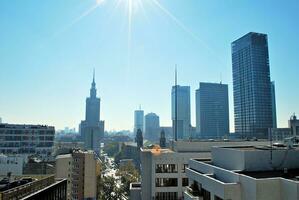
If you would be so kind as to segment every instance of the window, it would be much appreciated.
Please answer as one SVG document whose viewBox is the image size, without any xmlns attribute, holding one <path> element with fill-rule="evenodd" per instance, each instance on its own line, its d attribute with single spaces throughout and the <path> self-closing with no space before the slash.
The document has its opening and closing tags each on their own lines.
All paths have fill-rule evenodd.
<svg viewBox="0 0 299 200">
<path fill-rule="evenodd" d="M 182 164 L 182 173 L 185 173 L 186 168 L 188 168 L 188 164 Z"/>
<path fill-rule="evenodd" d="M 188 178 L 182 178 L 182 185 L 183 187 L 188 186 L 189 182 L 188 184 Z"/>
<path fill-rule="evenodd" d="M 156 178 L 156 187 L 176 187 L 178 186 L 178 182 L 177 178 Z"/>
<path fill-rule="evenodd" d="M 176 173 L 178 172 L 177 167 L 177 165 L 175 164 L 157 164 L 156 167 L 156 173 Z"/>
<path fill-rule="evenodd" d="M 178 199 L 178 197 L 177 192 L 157 192 L 156 195 L 155 199 L 158 200 L 171 200 Z"/>
</svg>

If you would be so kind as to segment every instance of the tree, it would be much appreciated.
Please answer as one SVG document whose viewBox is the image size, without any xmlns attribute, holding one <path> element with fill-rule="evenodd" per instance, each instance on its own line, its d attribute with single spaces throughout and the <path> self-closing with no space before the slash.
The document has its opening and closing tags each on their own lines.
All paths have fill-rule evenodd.
<svg viewBox="0 0 299 200">
<path fill-rule="evenodd" d="M 121 177 L 121 182 L 122 184 L 120 188 L 121 193 L 125 195 L 125 196 L 129 196 L 129 193 L 130 183 L 135 182 L 136 182 L 139 180 L 139 176 L 140 176 L 138 171 L 134 166 L 132 162 L 129 162 L 125 165 L 120 167 L 116 175 Z"/>
<path fill-rule="evenodd" d="M 117 187 L 115 178 L 111 176 L 106 176 L 108 177 L 102 176 L 104 177 L 99 176 L 98 179 L 98 200 L 116 200 L 121 199 L 121 192 L 119 188 Z"/>
</svg>

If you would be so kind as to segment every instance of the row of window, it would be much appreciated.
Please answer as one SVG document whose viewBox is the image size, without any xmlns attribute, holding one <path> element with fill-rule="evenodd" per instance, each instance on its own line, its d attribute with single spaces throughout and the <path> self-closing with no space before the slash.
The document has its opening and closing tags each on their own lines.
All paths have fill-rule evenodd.
<svg viewBox="0 0 299 200">
<path fill-rule="evenodd" d="M 156 173 L 178 173 L 178 168 L 177 164 L 157 164 L 156 167 Z M 188 166 L 188 164 L 182 164 L 181 168 L 181 172 L 184 173 L 185 173 L 185 171 Z"/>
<path fill-rule="evenodd" d="M 176 178 L 156 178 L 156 187 L 177 187 L 178 185 L 178 179 Z M 188 178 L 182 178 L 182 185 L 183 187 L 188 186 Z"/>
</svg>

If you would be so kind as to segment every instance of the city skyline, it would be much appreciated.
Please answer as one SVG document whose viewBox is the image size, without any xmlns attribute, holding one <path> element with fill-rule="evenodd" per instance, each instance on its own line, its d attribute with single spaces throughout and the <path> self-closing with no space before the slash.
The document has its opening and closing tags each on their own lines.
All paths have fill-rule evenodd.
<svg viewBox="0 0 299 200">
<path fill-rule="evenodd" d="M 97 73 L 96 79 L 98 95 L 101 99 L 101 118 L 105 119 L 108 130 L 134 129 L 133 114 L 140 104 L 146 112 L 154 112 L 160 115 L 160 126 L 171 126 L 171 88 L 174 84 L 173 79 L 174 66 L 178 63 L 178 84 L 191 86 L 191 124 L 195 127 L 195 92 L 199 82 L 222 82 L 229 85 L 230 130 L 234 131 L 232 79 L 232 68 L 230 50 L 230 43 L 251 31 L 268 34 L 271 81 L 275 81 L 276 93 L 277 127 L 287 127 L 287 121 L 294 112 L 299 112 L 297 100 L 299 95 L 296 91 L 296 79 L 298 75 L 298 41 L 299 29 L 296 25 L 296 18 L 299 18 L 299 2 L 291 1 L 287 4 L 281 1 L 247 2 L 217 2 L 191 1 L 187 4 L 182 1 L 161 1 L 149 0 L 143 1 L 142 7 L 136 4 L 131 14 L 127 14 L 126 0 L 120 1 L 118 7 L 114 7 L 117 1 L 77 1 L 71 2 L 59 1 L 46 1 L 37 5 L 34 1 L 18 2 L 0 2 L 0 19 L 1 33 L 0 88 L 2 92 L 0 100 L 0 116 L 4 122 L 11 123 L 48 124 L 60 129 L 66 127 L 78 127 L 85 111 L 84 103 L 87 95 L 94 67 Z M 236 5 L 239 10 L 231 12 Z M 235 26 L 242 23 L 240 27 Z M 275 19 L 275 24 L 271 23 Z"/>
</svg>

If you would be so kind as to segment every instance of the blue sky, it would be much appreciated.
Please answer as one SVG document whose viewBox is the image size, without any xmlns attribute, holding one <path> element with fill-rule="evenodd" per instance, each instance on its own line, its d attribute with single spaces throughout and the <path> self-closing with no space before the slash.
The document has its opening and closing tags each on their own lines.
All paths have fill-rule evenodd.
<svg viewBox="0 0 299 200">
<path fill-rule="evenodd" d="M 77 128 L 80 121 L 84 118 L 85 106 L 85 99 L 89 94 L 93 68 L 95 68 L 98 93 L 101 98 L 101 118 L 106 121 L 106 130 L 133 129 L 133 111 L 141 104 L 145 112 L 156 112 L 160 117 L 161 125 L 170 125 L 170 97 L 171 87 L 174 81 L 174 65 L 178 64 L 179 84 L 191 86 L 191 99 L 192 125 L 195 125 L 195 92 L 200 81 L 229 83 L 231 129 L 233 130 L 233 107 L 232 78 L 230 44 L 234 40 L 251 31 L 268 33 L 271 77 L 276 83 L 276 94 L 278 121 L 278 127 L 286 127 L 288 119 L 293 112 L 299 113 L 298 94 L 299 55 L 299 24 L 299 0 L 293 0 L 245 0 L 106 0 L 42 0 L 9 0 L 0 2 L 0 115 L 6 123 L 26 123 L 55 125 L 59 129 L 67 126 Z M 128 5 L 131 1 L 132 6 L 130 10 Z M 129 21 L 129 9 L 132 13 Z"/>
</svg>

